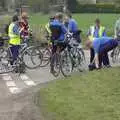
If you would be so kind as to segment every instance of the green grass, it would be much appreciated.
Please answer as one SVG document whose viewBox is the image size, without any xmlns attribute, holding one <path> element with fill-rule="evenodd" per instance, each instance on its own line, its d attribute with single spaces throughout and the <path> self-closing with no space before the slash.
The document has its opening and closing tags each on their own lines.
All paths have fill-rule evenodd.
<svg viewBox="0 0 120 120">
<path fill-rule="evenodd" d="M 52 82 L 48 84 L 46 88 L 43 88 L 38 92 L 37 105 L 41 109 L 42 113 L 46 120 L 49 118 L 49 120 L 120 120 L 120 68 L 113 68 L 111 69 L 107 69 L 99 71 L 88 72 L 87 74 L 80 75 L 75 75 L 69 78 Z"/>
<path fill-rule="evenodd" d="M 74 14 L 74 16 L 73 16 L 77 21 L 79 25 L 79 28 L 83 30 L 83 31 L 85 35 L 87 31 L 89 27 L 89 26 L 93 24 L 96 18 L 100 18 L 103 25 L 107 28 L 108 34 L 111 34 L 109 35 L 113 34 L 114 26 L 116 21 L 120 16 L 119 14 L 101 14 L 97 13 L 99 14 Z M 36 25 L 45 25 L 48 21 L 48 17 L 49 19 L 48 15 L 44 15 L 39 13 L 37 14 L 35 14 L 31 16 L 30 22 L 33 26 L 33 24 Z"/>
</svg>

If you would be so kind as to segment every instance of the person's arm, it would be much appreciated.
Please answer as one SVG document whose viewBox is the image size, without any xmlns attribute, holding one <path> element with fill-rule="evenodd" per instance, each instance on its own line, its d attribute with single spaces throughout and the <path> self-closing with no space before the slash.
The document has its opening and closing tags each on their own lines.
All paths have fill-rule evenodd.
<svg viewBox="0 0 120 120">
<path fill-rule="evenodd" d="M 96 52 L 95 57 L 93 61 L 93 64 L 94 62 L 97 69 L 99 68 L 99 56 Z"/>
<path fill-rule="evenodd" d="M 65 26 L 66 25 L 62 24 L 62 31 L 65 35 L 68 31 Z"/>
<path fill-rule="evenodd" d="M 91 29 L 89 28 L 87 33 L 87 37 L 89 37 L 91 34 Z"/>
<path fill-rule="evenodd" d="M 13 28 L 13 30 L 14 34 L 18 35 L 22 34 L 20 33 L 25 29 L 23 28 L 19 29 L 21 28 L 17 25 L 16 24 Z"/>
<path fill-rule="evenodd" d="M 104 31 L 102 36 L 105 37 L 107 36 L 106 29 L 104 27 Z"/>
<path fill-rule="evenodd" d="M 19 29 L 18 25 L 15 25 L 13 28 L 13 33 L 17 35 L 19 35 Z"/>
<path fill-rule="evenodd" d="M 68 28 L 69 32 L 72 32 L 73 30 L 73 26 L 72 21 L 69 21 Z"/>
<path fill-rule="evenodd" d="M 93 62 L 91 63 L 95 63 L 97 70 L 99 67 L 99 52 L 100 44 L 100 40 L 96 40 L 93 44 L 93 48 L 95 52 L 95 56 Z"/>
</svg>

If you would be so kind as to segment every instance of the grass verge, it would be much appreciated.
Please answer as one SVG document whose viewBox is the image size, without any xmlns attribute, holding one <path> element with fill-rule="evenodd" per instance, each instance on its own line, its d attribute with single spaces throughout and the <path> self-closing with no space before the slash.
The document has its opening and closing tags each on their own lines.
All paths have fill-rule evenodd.
<svg viewBox="0 0 120 120">
<path fill-rule="evenodd" d="M 113 68 L 111 69 L 106 69 L 99 71 L 95 71 L 82 75 L 74 75 L 71 77 L 66 79 L 55 81 L 51 83 L 48 84 L 46 88 L 43 88 L 38 92 L 37 97 L 37 106 L 40 107 L 42 113 L 46 120 L 48 119 L 51 120 L 120 120 L 120 68 Z"/>
</svg>

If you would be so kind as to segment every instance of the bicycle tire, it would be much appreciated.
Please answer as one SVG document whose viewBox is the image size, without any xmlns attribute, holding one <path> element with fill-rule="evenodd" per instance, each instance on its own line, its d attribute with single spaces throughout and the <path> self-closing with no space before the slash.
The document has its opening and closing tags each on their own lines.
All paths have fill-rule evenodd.
<svg viewBox="0 0 120 120">
<path fill-rule="evenodd" d="M 52 72 L 53 76 L 58 77 L 60 73 L 60 65 L 61 65 L 60 61 L 61 57 L 59 53 L 55 53 L 55 54 L 51 56 L 51 67 L 53 64 L 54 70 L 54 72 Z"/>
<path fill-rule="evenodd" d="M 5 74 L 10 73 L 15 71 L 15 68 L 11 68 L 11 69 L 6 68 L 5 70 L 5 68 L 0 70 L 0 74 Z M 3 67 L 7 67 L 9 66 L 5 66 Z M 2 71 L 1 72 L 1 70 L 2 70 Z"/>
<path fill-rule="evenodd" d="M 73 67 L 71 58 L 69 52 L 66 50 L 64 50 L 61 54 L 61 66 L 60 64 L 61 68 L 61 73 L 62 73 L 64 77 L 69 77 L 71 74 L 73 70 Z"/>
<path fill-rule="evenodd" d="M 49 65 L 50 64 L 51 52 L 48 48 L 42 49 L 40 48 L 42 47 L 38 47 L 42 53 L 43 56 L 42 63 L 40 66 L 41 67 L 45 67 Z"/>
<path fill-rule="evenodd" d="M 36 47 L 34 46 L 32 46 L 28 48 L 23 52 L 22 57 L 23 60 L 26 67 L 26 68 L 31 69 L 35 69 L 39 67 L 40 67 L 40 66 L 42 62 L 42 54 L 40 50 Z M 24 59 L 24 58 L 27 54 L 29 58 L 26 59 L 30 59 L 28 60 Z M 36 58 L 38 54 L 38 61 L 35 60 L 35 56 Z M 35 51 L 36 49 L 37 51 L 38 52 Z M 35 54 L 35 52 L 36 52 L 36 53 Z M 27 62 L 28 62 L 28 63 L 27 64 Z"/>
<path fill-rule="evenodd" d="M 112 59 L 113 64 L 114 63 L 119 63 L 120 61 L 120 48 L 118 46 L 114 51 Z"/>
<path fill-rule="evenodd" d="M 78 60 L 79 64 L 78 62 L 79 69 L 78 67 L 79 72 L 83 72 L 83 71 L 85 68 L 86 61 L 84 51 L 81 49 L 79 49 L 78 52 Z"/>
</svg>

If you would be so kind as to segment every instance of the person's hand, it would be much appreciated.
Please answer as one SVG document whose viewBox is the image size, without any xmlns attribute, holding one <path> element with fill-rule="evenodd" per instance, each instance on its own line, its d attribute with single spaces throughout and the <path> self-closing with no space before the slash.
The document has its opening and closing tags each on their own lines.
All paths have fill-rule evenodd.
<svg viewBox="0 0 120 120">
<path fill-rule="evenodd" d="M 24 28 L 23 26 L 20 30 L 20 34 L 24 29 Z"/>
<path fill-rule="evenodd" d="M 98 64 L 96 64 L 96 69 L 100 69 Z"/>
</svg>

